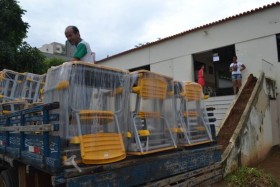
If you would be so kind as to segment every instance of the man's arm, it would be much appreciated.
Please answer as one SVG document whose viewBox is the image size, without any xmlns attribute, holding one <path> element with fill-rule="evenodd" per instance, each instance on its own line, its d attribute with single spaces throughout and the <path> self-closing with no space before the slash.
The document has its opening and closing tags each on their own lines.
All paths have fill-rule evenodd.
<svg viewBox="0 0 280 187">
<path fill-rule="evenodd" d="M 78 61 L 82 58 L 87 54 L 87 49 L 85 44 L 81 43 L 77 46 L 77 50 L 74 55 L 72 59 L 71 60 L 73 59 L 74 61 Z"/>
</svg>

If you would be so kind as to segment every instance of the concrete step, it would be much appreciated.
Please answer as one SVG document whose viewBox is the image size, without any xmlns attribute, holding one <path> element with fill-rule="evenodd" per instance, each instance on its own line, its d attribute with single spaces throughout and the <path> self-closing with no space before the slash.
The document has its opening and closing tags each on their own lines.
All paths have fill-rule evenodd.
<svg viewBox="0 0 280 187">
<path fill-rule="evenodd" d="M 215 115 L 210 117 L 211 118 L 216 118 L 216 120 L 215 122 L 211 122 L 211 124 L 214 124 L 217 132 L 217 130 L 218 130 L 228 110 L 235 98 L 235 95 L 230 95 L 228 96 L 223 96 L 211 97 L 205 100 L 204 100 L 206 108 L 212 107 L 216 109 L 212 111 L 208 111 L 208 113 L 212 113 L 211 112 Z"/>
</svg>

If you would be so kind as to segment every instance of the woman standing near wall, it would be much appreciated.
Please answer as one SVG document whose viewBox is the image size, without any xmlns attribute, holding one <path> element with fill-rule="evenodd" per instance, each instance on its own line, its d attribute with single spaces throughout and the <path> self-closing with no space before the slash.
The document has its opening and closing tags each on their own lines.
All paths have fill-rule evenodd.
<svg viewBox="0 0 280 187">
<path fill-rule="evenodd" d="M 242 71 L 247 67 L 242 63 L 237 61 L 237 56 L 233 56 L 233 60 L 231 64 L 230 65 L 230 71 L 232 74 L 232 78 L 234 94 L 238 94 L 237 93 L 241 87 L 242 83 L 242 76 L 241 71 Z"/>
<path fill-rule="evenodd" d="M 198 71 L 198 82 L 202 87 L 203 93 L 205 93 L 205 86 L 204 71 L 204 67 L 206 66 L 202 65 Z"/>
</svg>

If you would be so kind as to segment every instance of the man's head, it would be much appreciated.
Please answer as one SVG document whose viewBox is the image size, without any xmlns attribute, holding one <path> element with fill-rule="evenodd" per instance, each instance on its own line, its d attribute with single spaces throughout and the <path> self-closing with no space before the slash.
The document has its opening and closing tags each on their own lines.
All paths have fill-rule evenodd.
<svg viewBox="0 0 280 187">
<path fill-rule="evenodd" d="M 65 31 L 65 35 L 67 39 L 70 43 L 70 44 L 75 45 L 77 45 L 81 40 L 79 31 L 77 27 L 75 26 L 69 26 L 67 27 L 66 27 Z"/>
</svg>

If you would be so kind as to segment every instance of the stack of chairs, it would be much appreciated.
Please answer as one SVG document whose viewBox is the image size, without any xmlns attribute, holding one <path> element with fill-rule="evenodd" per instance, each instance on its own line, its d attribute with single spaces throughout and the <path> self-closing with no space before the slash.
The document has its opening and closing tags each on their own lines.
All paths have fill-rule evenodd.
<svg viewBox="0 0 280 187">
<path fill-rule="evenodd" d="M 175 105 L 177 116 L 177 128 L 174 129 L 174 132 L 176 132 L 178 140 L 178 146 L 191 146 L 195 145 L 208 143 L 213 141 L 211 130 L 208 117 L 207 110 L 204 103 L 204 96 L 202 91 L 202 87 L 198 83 L 192 82 L 186 82 L 174 81 L 175 101 Z"/>
<path fill-rule="evenodd" d="M 124 128 L 124 116 L 127 105 L 125 103 L 127 95 L 127 87 L 129 79 L 128 71 L 120 70 L 84 62 L 67 62 L 59 66 L 48 69 L 44 97 L 44 103 L 59 101 L 60 105 L 59 114 L 60 112 L 60 122 L 61 128 L 59 136 L 64 140 L 62 153 L 65 160 L 74 156 L 84 164 L 101 164 L 114 162 L 126 158 L 125 144 L 123 140 Z"/>
<path fill-rule="evenodd" d="M 42 90 L 44 87 L 46 74 L 41 75 L 30 73 L 25 73 L 25 81 L 24 81 L 22 90 L 20 96 L 21 94 L 21 98 L 28 101 L 29 103 L 33 103 L 42 102 Z"/>
<path fill-rule="evenodd" d="M 51 138 L 58 138 L 61 145 L 60 154 L 66 166 L 70 159 L 72 164 L 79 162 L 83 164 L 103 164 L 115 162 L 125 159 L 127 155 L 144 155 L 174 149 L 178 146 L 189 146 L 211 142 L 212 138 L 210 130 L 209 121 L 203 100 L 203 95 L 201 86 L 193 82 L 183 82 L 175 81 L 170 77 L 144 70 L 132 72 L 84 62 L 66 62 L 59 66 L 50 68 L 46 74 L 40 75 L 29 73 L 20 73 L 5 69 L 0 72 L 0 115 L 5 115 L 37 104 L 59 102 L 59 107 L 52 109 L 48 115 L 53 116 L 52 123 L 59 124 L 59 129 L 50 131 Z M 28 118 L 36 119 L 42 115 L 40 110 Z M 28 135 L 35 132 L 27 132 Z M 33 125 L 33 120 L 29 123 Z M 76 161 L 72 162 L 75 157 Z"/>
<path fill-rule="evenodd" d="M 174 103 L 173 90 L 173 79 L 169 77 L 144 70 L 141 70 L 130 73 L 131 83 L 130 106 L 131 104 L 130 121 L 128 125 L 127 140 L 127 153 L 133 155 L 142 155 L 173 149 L 177 147 L 175 138 L 172 129 L 175 123 L 175 112 L 173 107 Z"/>
<path fill-rule="evenodd" d="M 22 98 L 21 97 L 21 92 L 23 88 L 23 84 L 26 78 L 25 74 L 24 73 L 20 73 L 10 70 L 5 69 L 0 72 L 0 102 L 2 103 L 7 101 L 11 101 Z"/>
<path fill-rule="evenodd" d="M 7 115 L 12 113 L 13 112 L 21 110 L 28 108 L 29 104 L 27 101 L 23 100 L 17 100 L 13 101 L 9 101 L 0 103 L 0 115 Z"/>
<path fill-rule="evenodd" d="M 28 107 L 29 105 L 28 101 L 22 98 L 23 89 L 26 79 L 26 73 L 19 73 L 11 70 L 5 69 L 1 71 L 0 72 L 0 115 L 6 115 L 16 111 L 24 109 Z"/>
</svg>

